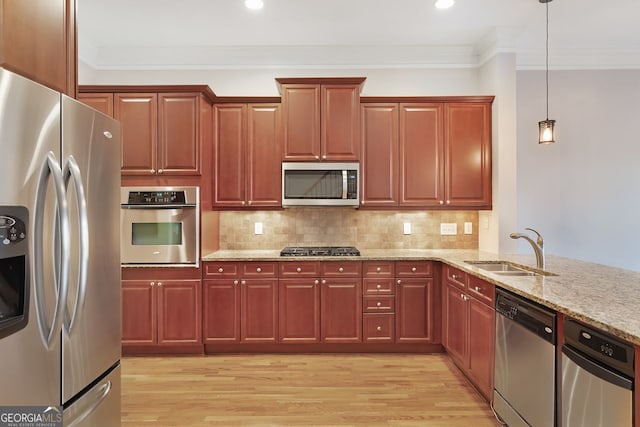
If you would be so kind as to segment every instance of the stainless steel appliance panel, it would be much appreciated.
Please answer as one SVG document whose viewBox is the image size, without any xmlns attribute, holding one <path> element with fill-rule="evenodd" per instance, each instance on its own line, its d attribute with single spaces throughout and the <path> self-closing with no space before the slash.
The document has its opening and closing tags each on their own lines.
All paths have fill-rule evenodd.
<svg viewBox="0 0 640 427">
<path fill-rule="evenodd" d="M 66 170 L 72 167 L 71 162 L 77 162 L 77 182 L 69 172 L 67 194 L 71 223 L 71 267 L 69 293 L 63 338 L 63 403 L 68 401 L 120 359 L 121 350 L 120 263 L 119 243 L 120 227 L 119 221 L 120 159 L 120 126 L 118 122 L 70 98 L 62 96 L 62 109 L 63 156 Z M 78 193 L 82 193 L 85 200 L 86 218 L 78 207 Z M 88 234 L 84 240 L 81 231 L 86 224 Z"/>
<path fill-rule="evenodd" d="M 359 207 L 359 163 L 319 162 L 282 162 L 282 207 L 307 206 L 342 206 Z"/>
<path fill-rule="evenodd" d="M 99 381 L 79 399 L 74 402 L 68 407 L 64 409 L 63 416 L 63 426 L 68 427 L 112 427 L 120 425 L 121 421 L 121 368 L 119 363 L 106 377 Z"/>
<path fill-rule="evenodd" d="M 35 246 L 44 244 L 46 251 L 53 246 L 53 222 L 56 193 L 52 185 L 54 175 L 60 180 L 60 94 L 15 74 L 0 68 L 0 150 L 2 157 L 0 171 L 0 205 L 17 205 L 27 207 L 29 214 L 29 228 L 28 239 L 29 253 L 33 255 Z M 40 295 L 44 310 L 38 314 L 34 284 L 36 277 L 31 256 L 30 278 L 31 286 L 28 323 L 26 327 L 0 340 L 0 352 L 2 359 L 0 366 L 0 401 L 4 405 L 45 405 L 56 406 L 60 404 L 60 339 L 58 335 L 40 331 L 39 320 L 49 329 L 52 325 L 55 302 L 53 274 L 45 274 L 42 288 L 48 290 L 47 295 Z M 39 179 L 43 170 L 48 177 L 48 183 L 42 187 L 48 190 L 42 213 L 48 219 L 43 226 L 45 232 L 40 235 L 34 235 L 34 217 L 36 213 L 36 196 Z M 52 256 L 42 269 L 50 273 L 53 269 Z M 50 342 L 46 345 L 43 335 L 51 336 Z"/>
</svg>

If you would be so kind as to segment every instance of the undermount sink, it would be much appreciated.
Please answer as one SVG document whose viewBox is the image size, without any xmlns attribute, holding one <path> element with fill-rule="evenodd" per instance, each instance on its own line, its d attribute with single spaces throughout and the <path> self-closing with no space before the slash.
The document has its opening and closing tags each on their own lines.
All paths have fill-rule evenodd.
<svg viewBox="0 0 640 427">
<path fill-rule="evenodd" d="M 543 274 L 523 268 L 506 261 L 466 261 L 464 262 L 491 273 L 503 276 L 538 276 Z"/>
</svg>

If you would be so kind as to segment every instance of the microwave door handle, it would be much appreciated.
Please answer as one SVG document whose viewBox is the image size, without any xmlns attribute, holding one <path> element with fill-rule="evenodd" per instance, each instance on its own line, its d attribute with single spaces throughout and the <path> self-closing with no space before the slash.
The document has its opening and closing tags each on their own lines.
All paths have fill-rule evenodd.
<svg viewBox="0 0 640 427">
<path fill-rule="evenodd" d="M 69 260 L 70 255 L 69 218 L 64 182 L 59 164 L 53 152 L 49 152 L 41 167 L 36 193 L 36 200 L 34 220 L 34 269 L 35 277 L 34 290 L 38 323 L 40 334 L 46 349 L 50 350 L 61 331 L 68 292 Z M 56 220 L 57 227 L 56 240 L 60 242 L 60 269 L 53 277 L 55 288 L 57 293 L 53 319 L 51 325 L 47 324 L 43 268 L 44 256 L 44 216 L 48 182 L 52 176 L 56 195 Z"/>
<path fill-rule="evenodd" d="M 86 195 L 79 166 L 73 156 L 69 156 L 64 167 L 63 176 L 66 187 L 71 179 L 73 182 L 74 190 L 76 194 L 76 199 L 78 212 L 79 244 L 79 254 L 78 259 L 79 263 L 77 285 L 77 291 L 72 315 L 65 309 L 64 327 L 70 337 L 83 310 L 86 297 L 89 256 L 89 230 Z"/>
<path fill-rule="evenodd" d="M 342 199 L 347 199 L 348 182 L 347 175 L 347 170 L 342 170 Z"/>
</svg>

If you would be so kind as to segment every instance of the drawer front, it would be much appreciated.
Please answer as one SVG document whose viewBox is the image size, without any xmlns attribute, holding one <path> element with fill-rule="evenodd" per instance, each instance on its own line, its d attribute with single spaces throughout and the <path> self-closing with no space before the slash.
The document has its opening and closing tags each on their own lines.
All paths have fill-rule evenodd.
<svg viewBox="0 0 640 427">
<path fill-rule="evenodd" d="M 390 313 L 394 312 L 395 304 L 395 297 L 391 296 L 363 296 L 363 312 L 368 313 L 375 313 L 379 312 Z"/>
<path fill-rule="evenodd" d="M 495 306 L 495 286 L 492 284 L 474 276 L 469 275 L 468 282 L 468 291 L 469 295 L 490 306 L 493 307 Z"/>
<path fill-rule="evenodd" d="M 242 264 L 242 278 L 273 278 L 278 277 L 278 262 L 246 262 Z"/>
<path fill-rule="evenodd" d="M 289 278 L 296 277 L 320 277 L 320 262 L 316 261 L 292 261 L 290 262 L 280 262 L 280 277 L 285 277 Z"/>
<path fill-rule="evenodd" d="M 444 265 L 445 275 L 447 282 L 453 285 L 458 287 L 463 290 L 466 290 L 466 285 L 468 278 L 467 273 L 447 265 Z"/>
<path fill-rule="evenodd" d="M 394 279 L 384 279 L 386 278 L 377 279 L 365 278 L 363 281 L 363 295 L 393 295 L 395 290 L 394 283 Z"/>
<path fill-rule="evenodd" d="M 395 314 L 373 314 L 367 313 L 363 315 L 363 328 L 364 342 L 372 343 L 375 342 L 387 342 L 391 343 L 395 341 L 395 327 L 394 322 Z"/>
<path fill-rule="evenodd" d="M 203 265 L 203 274 L 205 278 L 236 278 L 240 277 L 240 266 L 238 262 L 205 262 Z"/>
<path fill-rule="evenodd" d="M 362 263 L 360 262 L 329 261 L 327 262 L 322 262 L 321 265 L 322 277 L 362 277 Z"/>
<path fill-rule="evenodd" d="M 428 261 L 398 261 L 395 266 L 396 272 L 396 277 L 432 277 L 432 262 Z"/>
<path fill-rule="evenodd" d="M 363 263 L 363 274 L 365 278 L 393 278 L 395 273 L 395 266 L 393 261 L 367 261 Z"/>
</svg>

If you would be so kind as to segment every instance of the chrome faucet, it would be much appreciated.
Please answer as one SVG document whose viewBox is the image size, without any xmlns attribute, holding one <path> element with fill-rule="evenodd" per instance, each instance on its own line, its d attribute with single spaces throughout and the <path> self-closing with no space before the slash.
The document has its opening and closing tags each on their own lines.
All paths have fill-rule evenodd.
<svg viewBox="0 0 640 427">
<path fill-rule="evenodd" d="M 543 239 L 540 233 L 535 230 L 531 228 L 524 228 L 527 230 L 534 232 L 537 236 L 537 241 L 535 242 L 528 236 L 526 234 L 518 233 L 511 233 L 510 236 L 513 239 L 523 238 L 530 243 L 533 248 L 536 258 L 537 268 L 544 271 L 545 265 L 544 251 L 543 244 Z"/>
</svg>

